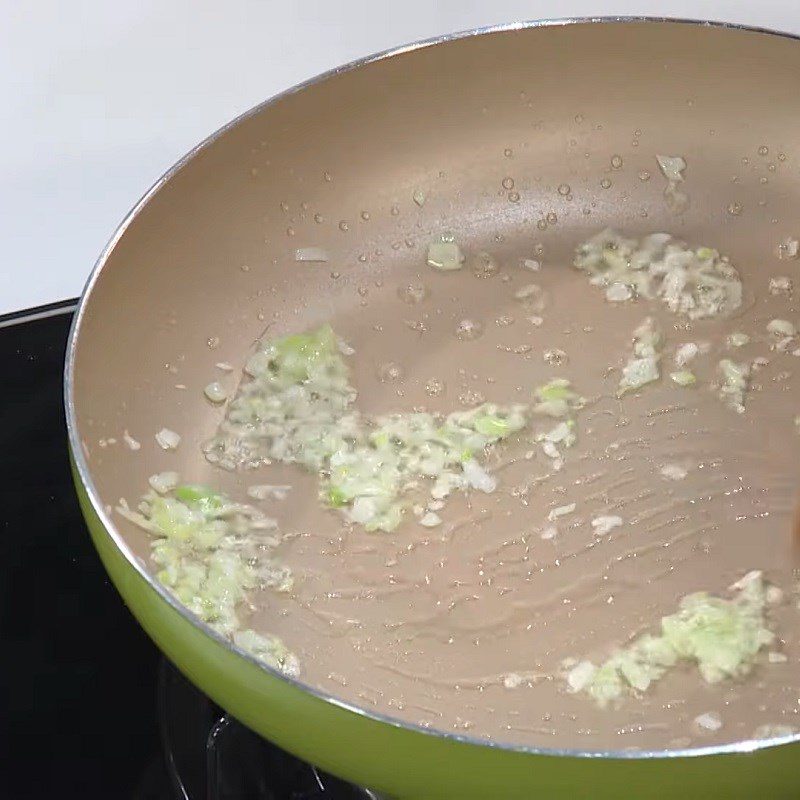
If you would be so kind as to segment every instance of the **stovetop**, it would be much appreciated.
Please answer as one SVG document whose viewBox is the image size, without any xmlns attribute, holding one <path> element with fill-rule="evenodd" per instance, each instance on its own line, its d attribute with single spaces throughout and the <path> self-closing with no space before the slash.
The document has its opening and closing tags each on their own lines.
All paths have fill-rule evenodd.
<svg viewBox="0 0 800 800">
<path fill-rule="evenodd" d="M 107 578 L 84 525 L 71 481 L 62 397 L 63 360 L 74 302 L 0 319 L 0 362 L 5 390 L 0 393 L 0 441 L 5 462 L 0 481 L 0 566 L 2 662 L 4 707 L 0 712 L 7 752 L 2 795 L 15 798 L 72 797 L 135 800 L 367 800 L 374 795 L 329 776 L 287 754 L 255 735 L 208 700 L 164 659 L 133 618 Z"/>
</svg>

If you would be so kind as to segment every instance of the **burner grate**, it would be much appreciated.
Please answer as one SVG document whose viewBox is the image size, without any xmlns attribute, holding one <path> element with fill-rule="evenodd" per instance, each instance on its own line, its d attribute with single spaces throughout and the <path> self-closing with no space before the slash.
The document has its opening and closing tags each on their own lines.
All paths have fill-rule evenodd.
<svg viewBox="0 0 800 800">
<path fill-rule="evenodd" d="M 158 714 L 160 733 L 168 777 L 175 800 L 379 800 L 379 796 L 370 791 L 350 785 L 286 753 L 257 735 L 215 705 L 184 678 L 165 658 L 159 668 L 158 695 Z"/>
</svg>

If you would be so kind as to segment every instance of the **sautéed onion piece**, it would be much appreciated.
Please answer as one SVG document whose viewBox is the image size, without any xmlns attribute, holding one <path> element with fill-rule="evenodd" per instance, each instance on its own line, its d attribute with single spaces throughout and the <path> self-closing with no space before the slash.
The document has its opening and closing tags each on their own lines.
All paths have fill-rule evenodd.
<svg viewBox="0 0 800 800">
<path fill-rule="evenodd" d="M 592 285 L 605 287 L 607 298 L 615 303 L 638 297 L 661 300 L 672 313 L 697 319 L 727 315 L 740 307 L 742 302 L 742 286 L 738 272 L 728 259 L 709 247 L 688 248 L 685 244 L 666 233 L 654 233 L 640 240 L 628 239 L 612 229 L 606 229 L 579 246 L 576 252 L 574 266 L 588 274 Z"/>
<path fill-rule="evenodd" d="M 736 592 L 731 599 L 716 597 L 704 592 L 693 593 L 683 598 L 676 613 L 662 618 L 660 635 L 645 634 L 633 641 L 628 647 L 619 650 L 598 667 L 586 659 L 575 664 L 565 676 L 569 689 L 574 692 L 587 692 L 602 708 L 632 690 L 643 692 L 680 662 L 695 663 L 706 683 L 716 683 L 727 678 L 741 677 L 748 674 L 759 651 L 775 639 L 765 620 L 766 588 L 761 572 L 750 572 L 732 587 Z"/>
<path fill-rule="evenodd" d="M 435 499 L 443 499 L 456 489 L 494 492 L 497 482 L 480 463 L 486 449 L 523 429 L 527 422 L 527 406 L 486 403 L 468 411 L 455 412 L 442 416 L 421 412 L 368 417 L 355 408 L 356 391 L 349 383 L 349 371 L 333 331 L 328 324 L 314 331 L 261 343 L 244 368 L 251 380 L 245 382 L 230 405 L 217 436 L 205 446 L 207 460 L 228 469 L 254 467 L 274 461 L 299 464 L 320 474 L 320 498 L 328 507 L 340 509 L 350 522 L 362 525 L 368 530 L 392 531 L 400 524 L 408 506 L 404 496 L 425 480 L 431 481 L 430 494 Z"/>
<path fill-rule="evenodd" d="M 659 363 L 661 358 L 661 350 L 663 346 L 663 335 L 652 318 L 648 318 L 633 331 L 633 355 L 624 367 L 616 395 L 621 396 L 630 391 L 636 390 L 649 383 L 657 381 L 660 377 Z"/>
<path fill-rule="evenodd" d="M 162 494 L 151 492 L 145 495 L 134 511 L 122 500 L 117 508 L 118 513 L 152 535 L 151 555 L 159 570 L 156 577 L 180 602 L 218 632 L 280 671 L 295 676 L 299 674 L 299 661 L 277 637 L 259 634 L 247 628 L 240 617 L 241 606 L 252 589 L 267 588 L 280 592 L 289 592 L 294 584 L 291 570 L 271 557 L 271 552 L 282 541 L 276 523 L 252 506 L 233 502 L 223 495 L 201 486 L 185 485 L 174 486 L 176 474 L 163 473 L 151 480 Z"/>
</svg>

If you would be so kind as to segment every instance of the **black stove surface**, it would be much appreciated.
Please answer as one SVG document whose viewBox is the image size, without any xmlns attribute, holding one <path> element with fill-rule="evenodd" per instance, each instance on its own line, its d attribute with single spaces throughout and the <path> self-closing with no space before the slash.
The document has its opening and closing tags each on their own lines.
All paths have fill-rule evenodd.
<svg viewBox="0 0 800 800">
<path fill-rule="evenodd" d="M 62 369 L 73 303 L 0 319 L 0 363 L 5 391 L 0 392 L 0 438 L 4 460 L 0 482 L 0 568 L 3 705 L 0 716 L 7 754 L 1 795 L 13 798 L 89 798 L 148 800 L 365 800 L 373 795 L 324 774 L 266 742 L 217 708 L 165 661 L 126 608 L 106 576 L 83 522 L 71 480 L 62 398 Z"/>
</svg>

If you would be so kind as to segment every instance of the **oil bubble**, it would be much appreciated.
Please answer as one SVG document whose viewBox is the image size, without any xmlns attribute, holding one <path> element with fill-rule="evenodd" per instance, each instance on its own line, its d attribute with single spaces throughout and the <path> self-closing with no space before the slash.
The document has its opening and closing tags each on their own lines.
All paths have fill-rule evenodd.
<svg viewBox="0 0 800 800">
<path fill-rule="evenodd" d="M 382 382 L 395 382 L 400 380 L 403 378 L 404 374 L 402 367 L 395 362 L 389 361 L 379 365 L 377 371 L 377 377 Z"/>
<path fill-rule="evenodd" d="M 483 332 L 483 325 L 479 322 L 469 319 L 462 319 L 457 326 L 455 332 L 456 337 L 461 340 L 474 340 L 480 337 Z"/>
</svg>

